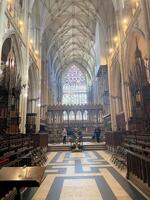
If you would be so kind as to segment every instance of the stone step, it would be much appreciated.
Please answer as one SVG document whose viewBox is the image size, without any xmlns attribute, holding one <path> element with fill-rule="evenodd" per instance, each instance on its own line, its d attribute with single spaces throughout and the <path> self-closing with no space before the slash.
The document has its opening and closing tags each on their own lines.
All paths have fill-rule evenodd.
<svg viewBox="0 0 150 200">
<path fill-rule="evenodd" d="M 94 145 L 90 144 L 92 145 L 84 145 L 84 150 L 106 150 L 106 145 L 104 144 L 92 144 Z"/>
<path fill-rule="evenodd" d="M 90 137 L 83 137 L 83 142 L 93 142 L 94 140 Z"/>
<path fill-rule="evenodd" d="M 84 150 L 87 151 L 100 150 L 106 150 L 106 147 L 84 147 Z"/>
<path fill-rule="evenodd" d="M 106 145 L 104 144 L 83 144 L 83 149 L 86 151 L 90 150 L 88 151 L 97 150 L 106 150 Z M 48 148 L 48 152 L 65 151 L 70 151 L 70 145 L 49 145 Z"/>
<path fill-rule="evenodd" d="M 54 145 L 49 145 L 47 151 L 48 149 L 48 152 L 63 151 L 70 151 L 70 146 L 68 145 L 64 146 L 66 145 L 59 146 L 61 145 L 56 145 L 52 146 Z"/>
</svg>

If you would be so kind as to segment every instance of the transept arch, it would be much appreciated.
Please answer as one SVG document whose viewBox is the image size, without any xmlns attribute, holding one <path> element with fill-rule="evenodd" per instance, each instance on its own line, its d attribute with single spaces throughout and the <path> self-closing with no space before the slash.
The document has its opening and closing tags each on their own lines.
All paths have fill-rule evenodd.
<svg viewBox="0 0 150 200">
<path fill-rule="evenodd" d="M 15 31 L 9 31 L 8 33 L 4 35 L 3 40 L 4 41 L 2 47 L 2 51 L 3 53 L 3 49 L 4 43 L 8 41 L 8 40 L 12 43 L 13 47 L 16 60 L 17 71 L 17 75 L 21 76 L 21 75 L 23 72 L 23 63 L 24 65 L 23 61 L 22 52 L 20 46 L 20 42 L 17 36 Z M 1 58 L 1 59 L 3 63 L 3 58 Z"/>
<path fill-rule="evenodd" d="M 20 97 L 21 91 L 25 86 L 26 85 L 21 86 L 21 72 L 22 64 L 21 53 L 21 49 L 19 52 L 18 42 L 16 38 L 15 34 L 10 34 L 10 35 L 6 37 L 3 43 L 2 48 L 1 56 L 0 77 L 0 87 L 1 101 L 5 101 L 5 105 L 3 108 L 5 111 L 5 116 L 3 116 L 5 120 L 2 124 L 2 132 L 10 133 L 19 132 L 19 128 L 20 124 L 19 116 L 21 107 L 20 106 Z M 14 120 L 12 114 L 12 111 L 15 115 L 16 117 Z M 13 119 L 13 124 L 12 122 Z"/>
</svg>

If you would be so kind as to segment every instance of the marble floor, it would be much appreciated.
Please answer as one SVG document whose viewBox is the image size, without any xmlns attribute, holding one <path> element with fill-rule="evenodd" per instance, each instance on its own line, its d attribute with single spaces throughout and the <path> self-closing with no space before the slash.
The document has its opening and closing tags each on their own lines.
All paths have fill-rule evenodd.
<svg viewBox="0 0 150 200">
<path fill-rule="evenodd" d="M 48 160 L 47 167 L 45 173 L 45 178 L 43 182 L 39 188 L 34 188 L 30 194 L 26 199 L 28 200 L 32 199 L 33 200 L 132 200 L 145 200 L 146 198 L 129 182 L 124 178 L 123 174 L 119 173 L 111 164 L 105 151 L 86 151 L 81 153 L 61 152 L 53 152 L 48 155 Z"/>
</svg>

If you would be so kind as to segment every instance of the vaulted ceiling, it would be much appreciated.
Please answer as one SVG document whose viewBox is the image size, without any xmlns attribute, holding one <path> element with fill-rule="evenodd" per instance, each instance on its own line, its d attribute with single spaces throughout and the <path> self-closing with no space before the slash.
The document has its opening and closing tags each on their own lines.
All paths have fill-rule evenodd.
<svg viewBox="0 0 150 200">
<path fill-rule="evenodd" d="M 95 59 L 95 47 L 94 49 L 95 41 L 95 32 L 97 23 L 101 24 L 101 28 L 106 38 L 105 39 L 109 37 L 108 32 L 109 27 L 115 24 L 115 18 L 113 0 L 40 0 L 39 6 L 41 9 L 41 36 L 43 44 L 51 61 L 51 67 L 55 69 L 56 74 L 60 75 L 70 64 L 75 64 L 82 68 L 91 78 L 94 71 L 94 67 L 96 66 Z"/>
</svg>

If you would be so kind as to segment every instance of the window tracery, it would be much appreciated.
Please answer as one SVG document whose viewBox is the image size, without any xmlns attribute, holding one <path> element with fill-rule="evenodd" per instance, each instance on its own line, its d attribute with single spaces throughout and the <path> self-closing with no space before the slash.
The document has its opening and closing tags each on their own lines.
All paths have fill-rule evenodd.
<svg viewBox="0 0 150 200">
<path fill-rule="evenodd" d="M 86 80 L 83 74 L 79 68 L 74 65 L 73 66 L 69 68 L 69 69 L 65 75 L 63 79 L 63 93 L 62 104 L 70 105 L 81 104 L 86 104 L 87 102 L 87 89 Z"/>
</svg>

